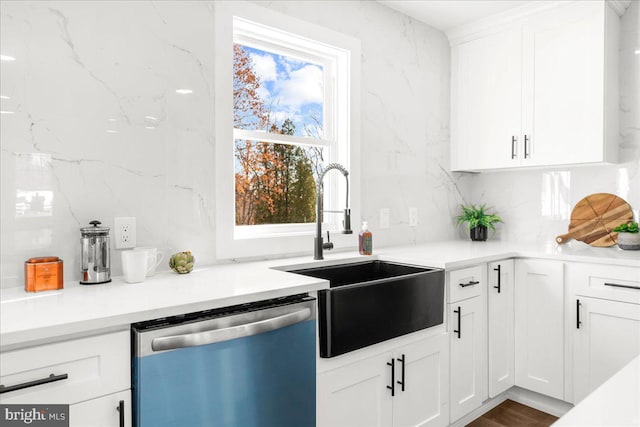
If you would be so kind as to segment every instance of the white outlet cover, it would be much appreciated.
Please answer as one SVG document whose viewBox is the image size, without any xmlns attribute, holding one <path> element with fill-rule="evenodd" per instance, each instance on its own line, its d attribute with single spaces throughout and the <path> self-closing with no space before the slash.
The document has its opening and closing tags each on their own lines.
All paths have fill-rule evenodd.
<svg viewBox="0 0 640 427">
<path fill-rule="evenodd" d="M 116 217 L 114 220 L 114 244 L 116 249 L 121 249 L 134 248 L 136 245 L 136 217 Z"/>
</svg>

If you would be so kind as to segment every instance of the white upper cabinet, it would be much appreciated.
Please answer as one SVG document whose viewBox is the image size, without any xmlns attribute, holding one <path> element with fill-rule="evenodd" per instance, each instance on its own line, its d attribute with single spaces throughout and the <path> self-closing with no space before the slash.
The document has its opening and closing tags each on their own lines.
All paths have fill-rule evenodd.
<svg viewBox="0 0 640 427">
<path fill-rule="evenodd" d="M 468 30 L 460 29 L 449 35 L 452 43 L 452 121 L 451 170 L 476 170 L 612 162 L 616 161 L 618 124 L 617 119 L 617 56 L 619 32 L 619 16 L 603 1 L 577 1 L 560 3 L 538 2 L 539 10 L 511 19 L 502 18 L 496 25 L 470 26 Z"/>
</svg>

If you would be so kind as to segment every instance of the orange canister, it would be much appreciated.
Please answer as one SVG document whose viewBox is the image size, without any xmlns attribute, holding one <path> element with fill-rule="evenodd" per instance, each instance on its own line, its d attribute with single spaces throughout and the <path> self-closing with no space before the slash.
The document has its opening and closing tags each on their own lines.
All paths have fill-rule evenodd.
<svg viewBox="0 0 640 427">
<path fill-rule="evenodd" d="M 25 263 L 25 291 L 32 292 L 63 289 L 63 261 L 57 257 L 50 256 L 48 257 L 37 257 L 28 259 Z"/>
</svg>

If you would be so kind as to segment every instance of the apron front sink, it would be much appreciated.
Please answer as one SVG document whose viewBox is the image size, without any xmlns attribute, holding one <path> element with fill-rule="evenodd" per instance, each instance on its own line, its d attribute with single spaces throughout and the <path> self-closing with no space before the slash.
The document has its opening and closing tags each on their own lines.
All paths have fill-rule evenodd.
<svg viewBox="0 0 640 427">
<path fill-rule="evenodd" d="M 320 357 L 329 358 L 413 332 L 443 323 L 444 305 L 444 270 L 376 260 L 362 262 L 312 268 L 290 271 L 299 274 L 330 280 L 330 289 L 318 291 L 318 312 Z"/>
</svg>

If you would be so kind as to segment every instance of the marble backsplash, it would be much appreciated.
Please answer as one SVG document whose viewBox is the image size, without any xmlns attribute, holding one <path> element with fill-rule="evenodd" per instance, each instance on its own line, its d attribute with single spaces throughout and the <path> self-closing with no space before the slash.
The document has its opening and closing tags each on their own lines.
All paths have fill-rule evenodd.
<svg viewBox="0 0 640 427">
<path fill-rule="evenodd" d="M 226 254 L 215 252 L 214 111 L 213 1 L 50 1 L 2 1 L 0 5 L 0 50 L 3 56 L 1 75 L 1 180 L 0 287 L 21 286 L 23 261 L 33 256 L 58 255 L 65 261 L 65 280 L 79 280 L 79 228 L 96 218 L 112 228 L 114 216 L 136 216 L 138 245 L 154 245 L 169 253 L 189 249 L 196 255 L 198 266 L 223 261 Z M 378 246 L 452 238 L 456 232 L 450 225 L 463 188 L 471 179 L 467 176 L 452 176 L 447 172 L 449 130 L 449 47 L 445 34 L 372 1 L 295 2 L 260 2 L 263 6 L 360 38 L 362 45 L 362 214 L 369 221 Z M 377 229 L 379 208 L 390 208 L 391 228 Z M 408 227 L 408 207 L 418 207 L 420 219 L 418 227 Z M 112 275 L 121 275 L 119 253 L 112 249 Z M 190 95 L 175 92 L 184 87 L 193 91 Z"/>
<path fill-rule="evenodd" d="M 22 286 L 22 262 L 32 256 L 56 255 L 65 260 L 65 280 L 79 279 L 79 228 L 96 218 L 112 228 L 114 216 L 136 216 L 139 245 L 154 245 L 167 252 L 191 249 L 200 266 L 225 261 L 225 254 L 215 252 L 214 103 L 213 1 L 51 1 L 1 1 L 0 6 L 0 53 L 14 58 L 0 62 L 1 111 L 0 122 L 0 287 Z M 453 224 L 460 202 L 483 202 L 495 207 L 505 220 L 494 239 L 551 241 L 555 235 L 565 232 L 572 206 L 586 194 L 603 191 L 620 194 L 637 210 L 640 206 L 640 56 L 633 53 L 640 48 L 638 25 L 639 5 L 635 1 L 623 18 L 623 39 L 621 57 L 621 149 L 624 161 L 617 165 L 560 169 L 458 174 L 449 173 L 449 46 L 445 34 L 373 1 L 272 1 L 257 4 L 361 39 L 362 93 L 361 211 L 374 233 L 374 247 L 416 243 L 466 237 L 465 231 Z M 390 208 L 390 228 L 378 229 L 380 208 Z M 418 207 L 419 223 L 415 228 L 408 225 L 408 207 Z M 113 250 L 113 276 L 122 274 L 118 252 Z M 175 92 L 184 87 L 194 91 L 190 95 Z"/>
</svg>

